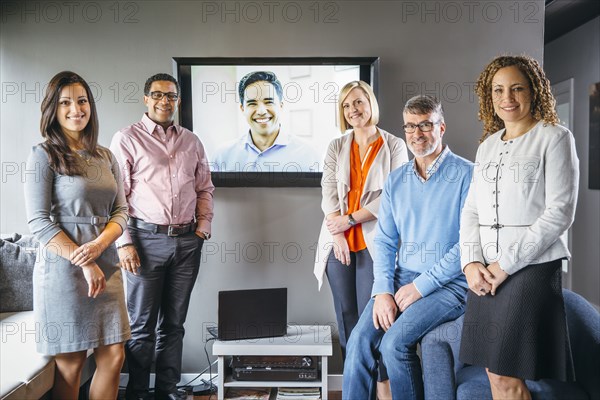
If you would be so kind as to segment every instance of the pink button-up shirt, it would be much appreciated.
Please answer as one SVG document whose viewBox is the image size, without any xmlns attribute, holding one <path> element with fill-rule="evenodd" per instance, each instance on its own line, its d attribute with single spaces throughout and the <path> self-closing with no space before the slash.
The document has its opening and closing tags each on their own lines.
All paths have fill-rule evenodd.
<svg viewBox="0 0 600 400">
<path fill-rule="evenodd" d="M 213 216 L 213 193 L 214 189 L 204 148 L 198 137 L 190 131 L 178 125 L 172 124 L 166 131 L 144 114 L 141 121 L 123 129 L 114 135 L 110 148 L 118 160 L 121 166 L 124 190 L 129 208 L 129 215 L 147 222 L 162 225 L 191 223 L 195 217 L 198 223 L 197 232 L 211 232 L 211 223 Z M 120 245 L 132 242 L 127 229 L 116 243 Z"/>
</svg>

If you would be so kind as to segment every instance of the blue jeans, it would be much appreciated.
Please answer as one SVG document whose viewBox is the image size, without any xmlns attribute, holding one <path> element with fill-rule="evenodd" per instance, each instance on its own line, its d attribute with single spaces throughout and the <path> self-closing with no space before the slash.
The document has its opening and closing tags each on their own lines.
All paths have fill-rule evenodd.
<svg viewBox="0 0 600 400">
<path fill-rule="evenodd" d="M 395 322 L 387 332 L 374 327 L 372 317 L 373 313 L 374 299 L 370 300 L 353 331 L 348 343 L 343 378 L 343 399 L 351 400 L 376 399 L 376 388 L 378 361 L 381 356 L 388 373 L 393 398 L 403 400 L 422 399 L 424 395 L 421 366 L 419 358 L 416 352 L 418 342 L 430 331 L 442 323 L 455 319 L 463 314 L 465 305 L 465 288 L 455 282 L 450 283 L 414 303 L 398 316 Z M 400 281 L 401 286 L 412 281 L 419 275 L 411 272 L 403 272 Z"/>
</svg>

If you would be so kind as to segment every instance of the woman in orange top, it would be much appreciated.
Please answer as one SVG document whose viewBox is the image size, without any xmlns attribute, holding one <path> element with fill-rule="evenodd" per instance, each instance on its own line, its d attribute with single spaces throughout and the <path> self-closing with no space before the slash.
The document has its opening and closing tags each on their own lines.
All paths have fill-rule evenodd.
<svg viewBox="0 0 600 400">
<path fill-rule="evenodd" d="M 328 278 L 333 295 L 343 359 L 345 355 L 346 343 L 364 308 L 370 298 L 373 281 L 373 263 L 369 251 L 374 248 L 373 243 L 380 196 L 388 174 L 408 160 L 405 141 L 377 127 L 379 119 L 379 108 L 372 88 L 364 81 L 353 81 L 343 86 L 338 99 L 339 125 L 343 135 L 330 143 L 324 163 L 322 182 L 322 207 L 325 217 L 320 234 L 314 272 L 321 288 L 324 273 Z"/>
</svg>

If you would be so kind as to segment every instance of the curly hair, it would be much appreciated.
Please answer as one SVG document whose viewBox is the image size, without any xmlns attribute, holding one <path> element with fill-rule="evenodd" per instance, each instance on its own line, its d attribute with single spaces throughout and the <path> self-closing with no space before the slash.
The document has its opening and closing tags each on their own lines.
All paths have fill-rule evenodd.
<svg viewBox="0 0 600 400">
<path fill-rule="evenodd" d="M 479 98 L 479 106 L 478 119 L 484 123 L 483 135 L 480 139 L 480 143 L 484 141 L 488 136 L 505 127 L 503 122 L 496 114 L 494 110 L 492 98 L 492 80 L 496 73 L 502 68 L 512 66 L 516 66 L 526 76 L 532 93 L 531 108 L 532 117 L 537 120 L 542 120 L 546 123 L 556 125 L 559 121 L 555 108 L 555 100 L 552 94 L 549 80 L 547 79 L 543 70 L 537 61 L 529 56 L 525 55 L 518 56 L 504 55 L 495 58 L 489 63 L 480 75 L 475 86 L 475 91 Z"/>
</svg>

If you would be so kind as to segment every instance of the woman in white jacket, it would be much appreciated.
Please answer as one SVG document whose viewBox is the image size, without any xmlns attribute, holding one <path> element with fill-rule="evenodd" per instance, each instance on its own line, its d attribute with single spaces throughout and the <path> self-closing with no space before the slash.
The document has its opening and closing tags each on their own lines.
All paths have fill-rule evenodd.
<svg viewBox="0 0 600 400">
<path fill-rule="evenodd" d="M 369 253 L 372 249 L 381 193 L 388 174 L 408 160 L 406 146 L 403 140 L 377 127 L 379 119 L 379 108 L 371 87 L 363 81 L 353 81 L 343 87 L 338 98 L 339 124 L 343 136 L 335 139 L 329 145 L 324 164 L 322 182 L 322 207 L 325 217 L 320 234 L 314 272 L 321 288 L 324 274 L 328 277 L 333 296 L 343 359 L 347 341 L 371 295 L 373 280 L 373 262 Z"/>
<path fill-rule="evenodd" d="M 493 60 L 481 74 L 476 85 L 480 106 L 479 117 L 484 123 L 484 135 L 477 153 L 473 181 L 462 213 L 460 237 L 461 245 L 461 262 L 469 287 L 460 355 L 461 362 L 487 367 L 493 399 L 531 399 L 524 380 L 554 379 L 570 380 L 574 377 L 561 288 L 561 260 L 570 256 L 564 234 L 573 222 L 578 190 L 578 163 L 573 135 L 569 130 L 559 125 L 549 83 L 537 61 L 527 56 L 502 56 Z"/>
</svg>

